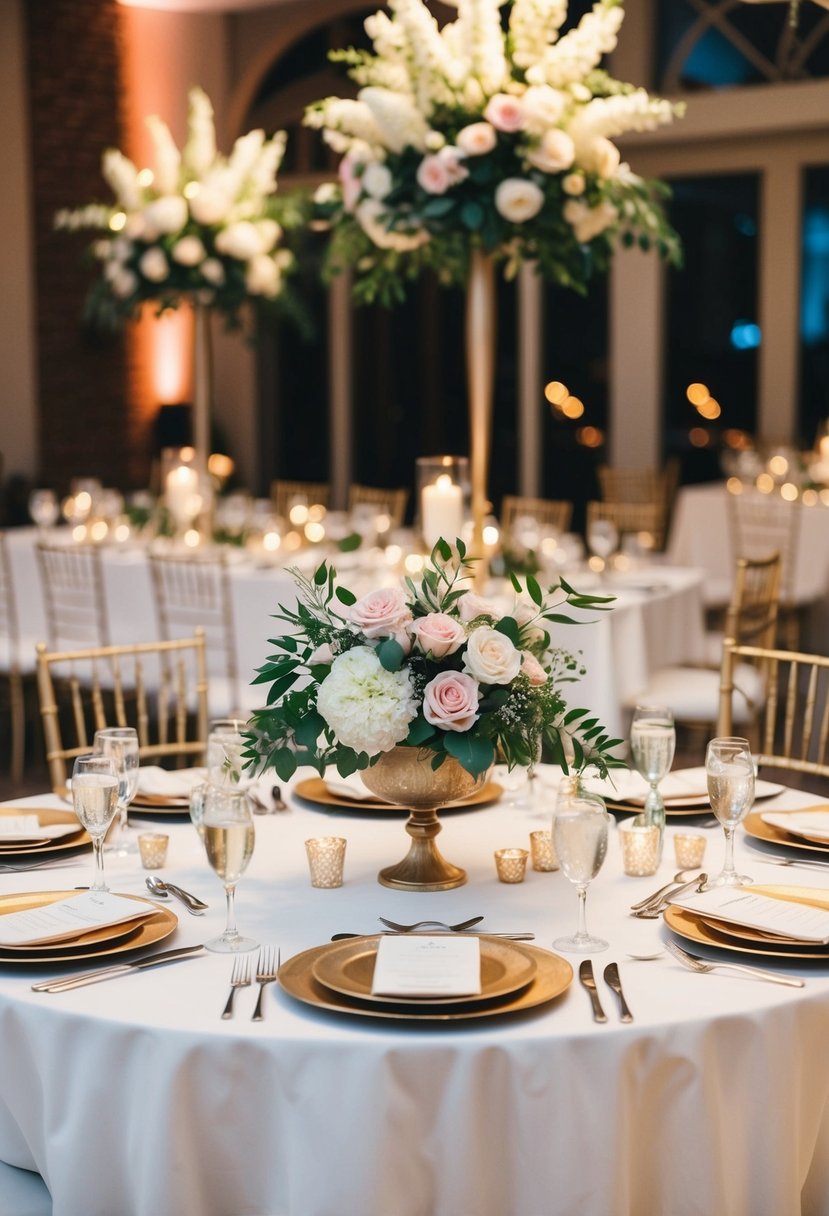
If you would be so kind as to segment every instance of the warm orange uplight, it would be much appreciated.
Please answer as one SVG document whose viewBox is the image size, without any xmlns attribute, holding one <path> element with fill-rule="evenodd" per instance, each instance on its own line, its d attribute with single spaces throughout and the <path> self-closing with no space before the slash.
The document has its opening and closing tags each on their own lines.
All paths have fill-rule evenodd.
<svg viewBox="0 0 829 1216">
<path fill-rule="evenodd" d="M 709 446 L 710 442 L 710 435 L 706 428 L 700 427 L 693 427 L 689 432 L 688 438 L 692 446 L 699 448 L 703 448 Z"/>
<path fill-rule="evenodd" d="M 689 402 L 697 408 L 708 400 L 710 396 L 710 392 L 707 386 L 699 382 L 694 382 L 689 385 L 686 391 L 686 395 Z"/>
<path fill-rule="evenodd" d="M 564 383 L 557 381 L 552 381 L 545 386 L 544 393 L 547 400 L 551 405 L 558 406 L 562 405 L 569 395 L 569 391 Z"/>
<path fill-rule="evenodd" d="M 153 388 L 159 402 L 175 402 L 188 400 L 190 395 L 191 368 L 192 319 L 188 309 L 165 313 L 153 321 L 148 337 L 150 348 Z"/>
</svg>

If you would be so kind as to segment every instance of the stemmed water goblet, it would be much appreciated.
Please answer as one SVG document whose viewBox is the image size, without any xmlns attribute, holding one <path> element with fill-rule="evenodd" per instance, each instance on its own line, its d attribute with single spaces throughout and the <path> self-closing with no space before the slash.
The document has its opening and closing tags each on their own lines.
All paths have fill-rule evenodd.
<svg viewBox="0 0 829 1216">
<path fill-rule="evenodd" d="M 227 901 L 226 927 L 222 935 L 205 943 L 207 949 L 216 952 L 235 953 L 253 950 L 259 943 L 238 933 L 235 916 L 235 889 L 239 879 L 246 869 L 253 852 L 255 835 L 250 803 L 244 791 L 208 784 L 203 788 L 202 836 L 208 861 L 223 882 Z"/>
<path fill-rule="evenodd" d="M 601 564 L 600 569 L 602 573 L 606 570 L 609 559 L 618 547 L 619 543 L 619 532 L 615 523 L 608 519 L 594 519 L 589 522 L 586 536 L 588 547 Z"/>
<path fill-rule="evenodd" d="M 755 785 L 755 766 L 748 741 L 739 737 L 720 737 L 709 741 L 706 752 L 706 772 L 709 798 L 713 812 L 723 828 L 725 836 L 725 857 L 722 871 L 709 881 L 704 889 L 737 886 L 752 883 L 752 877 L 737 874 L 734 863 L 734 834 L 737 826 L 746 816 L 754 803 Z"/>
<path fill-rule="evenodd" d="M 576 886 L 579 900 L 578 927 L 575 934 L 558 938 L 552 943 L 555 949 L 572 952 L 587 953 L 597 952 L 608 948 L 608 941 L 588 933 L 586 921 L 586 902 L 588 885 L 602 867 L 607 848 L 609 816 L 602 799 L 577 788 L 559 796 L 553 821 L 553 843 L 560 867 L 570 882 Z"/>
<path fill-rule="evenodd" d="M 640 822 L 665 828 L 665 807 L 658 785 L 669 771 L 673 760 L 676 741 L 675 726 L 671 709 L 663 705 L 636 705 L 633 715 L 630 736 L 632 756 L 637 772 L 650 784 Z"/>
<path fill-rule="evenodd" d="M 28 503 L 29 514 L 39 530 L 43 531 L 54 526 L 60 515 L 60 506 L 57 496 L 53 490 L 44 488 L 32 490 L 29 496 Z"/>
<path fill-rule="evenodd" d="M 118 808 L 119 818 L 116 837 L 112 845 L 108 845 L 106 850 L 120 856 L 138 853 L 137 834 L 128 824 L 128 810 L 137 790 L 139 774 L 139 742 L 135 727 L 113 727 L 99 729 L 95 734 L 93 747 L 95 753 L 110 757 L 113 762 L 119 785 L 118 794 Z"/>
<path fill-rule="evenodd" d="M 118 802 L 119 781 L 113 757 L 99 754 L 78 756 L 74 762 L 71 791 L 75 815 L 92 839 L 95 863 L 95 872 L 90 888 L 91 893 L 104 893 L 109 890 L 104 875 L 103 840 L 117 810 Z"/>
</svg>

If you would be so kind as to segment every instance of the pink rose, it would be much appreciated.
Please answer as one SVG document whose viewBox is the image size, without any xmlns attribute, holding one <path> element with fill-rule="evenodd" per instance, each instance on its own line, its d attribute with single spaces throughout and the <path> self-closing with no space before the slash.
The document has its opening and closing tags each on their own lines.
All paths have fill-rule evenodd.
<svg viewBox="0 0 829 1216">
<path fill-rule="evenodd" d="M 323 643 L 315 649 L 307 661 L 308 665 L 327 664 L 333 663 L 335 657 L 333 652 L 329 643 Z"/>
<path fill-rule="evenodd" d="M 480 616 L 487 616 L 495 620 L 500 619 L 502 612 L 496 605 L 473 592 L 468 592 L 457 601 L 459 613 L 462 622 L 467 623 Z"/>
<path fill-rule="evenodd" d="M 448 165 L 438 154 L 424 156 L 419 165 L 416 174 L 417 182 L 423 190 L 430 194 L 439 195 L 445 193 L 452 183 L 452 175 Z"/>
<path fill-rule="evenodd" d="M 412 615 L 406 603 L 404 591 L 399 588 L 381 588 L 368 593 L 350 607 L 349 617 L 352 623 L 368 638 L 394 637 L 408 651 L 411 645 L 407 629 L 412 620 Z"/>
<path fill-rule="evenodd" d="M 463 627 L 458 621 L 444 613 L 431 613 L 414 621 L 410 627 L 410 633 L 414 636 L 416 644 L 421 651 L 437 660 L 455 652 L 466 641 L 466 634 Z"/>
<path fill-rule="evenodd" d="M 548 674 L 534 655 L 526 651 L 522 651 L 521 673 L 527 677 L 531 685 L 538 686 L 542 685 L 547 682 Z"/>
<path fill-rule="evenodd" d="M 437 157 L 445 167 L 448 173 L 450 186 L 456 185 L 464 180 L 469 176 L 469 172 L 464 163 L 465 156 L 460 147 L 453 145 L 446 145 L 437 153 Z"/>
<path fill-rule="evenodd" d="M 484 118 L 494 127 L 503 132 L 516 132 L 522 130 L 525 125 L 525 116 L 523 107 L 520 99 L 508 94 L 499 93 L 491 97 L 483 113 Z"/>
<path fill-rule="evenodd" d="M 426 685 L 424 690 L 423 709 L 424 717 L 429 724 L 445 730 L 460 732 L 468 731 L 478 718 L 479 689 L 477 681 L 463 673 L 448 671 L 441 673 Z"/>
</svg>

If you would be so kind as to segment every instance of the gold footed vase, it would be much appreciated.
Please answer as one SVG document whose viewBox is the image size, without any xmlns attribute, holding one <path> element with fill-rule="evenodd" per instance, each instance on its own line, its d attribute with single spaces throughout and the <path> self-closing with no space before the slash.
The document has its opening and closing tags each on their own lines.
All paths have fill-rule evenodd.
<svg viewBox="0 0 829 1216">
<path fill-rule="evenodd" d="M 378 880 L 384 886 L 404 890 L 429 892 L 452 889 L 467 882 L 467 872 L 444 859 L 434 841 L 441 829 L 437 813 L 439 808 L 457 799 L 469 796 L 482 786 L 488 774 L 472 776 L 452 757 L 447 757 L 438 770 L 432 770 L 433 752 L 426 749 L 398 747 L 381 755 L 374 765 L 360 772 L 361 778 L 368 789 L 385 800 L 407 807 L 410 812 L 406 830 L 412 841 L 408 854 L 401 862 L 379 871 Z"/>
</svg>

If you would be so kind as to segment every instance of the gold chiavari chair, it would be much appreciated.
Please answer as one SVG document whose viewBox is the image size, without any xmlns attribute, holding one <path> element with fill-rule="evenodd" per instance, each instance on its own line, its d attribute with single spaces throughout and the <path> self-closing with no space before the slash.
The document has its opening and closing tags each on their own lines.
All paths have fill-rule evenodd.
<svg viewBox="0 0 829 1216">
<path fill-rule="evenodd" d="M 22 648 L 11 568 L 5 534 L 0 531 L 0 678 L 7 686 L 11 733 L 11 761 L 10 770 L 13 781 L 22 779 L 24 761 L 26 728 L 26 694 L 25 679 L 34 673 L 34 648 L 29 656 Z"/>
<path fill-rule="evenodd" d="M 389 528 L 393 529 L 402 527 L 409 495 L 407 488 L 379 488 L 355 483 L 349 487 L 348 500 L 348 509 L 350 513 L 358 506 L 369 506 L 389 516 Z"/>
<path fill-rule="evenodd" d="M 598 477 L 602 498 L 607 501 L 618 502 L 644 503 L 663 502 L 669 507 L 678 479 L 678 463 L 671 459 L 662 470 L 650 468 L 640 469 L 624 469 L 603 465 L 598 468 Z"/>
<path fill-rule="evenodd" d="M 769 646 L 774 644 L 778 613 L 781 559 L 777 553 L 762 559 L 738 559 L 735 570 L 734 591 L 727 615 L 723 645 Z M 720 704 L 720 663 L 712 667 L 686 665 L 661 669 L 653 673 L 646 688 L 640 689 L 635 697 L 629 699 L 627 707 L 631 710 L 636 703 L 668 705 L 678 723 L 709 728 L 716 722 Z M 741 662 L 733 668 L 733 721 L 746 729 L 755 721 L 766 699 L 767 685 L 765 668 L 750 662 Z"/>
<path fill-rule="evenodd" d="M 773 552 L 780 552 L 782 560 L 780 598 L 780 633 L 787 646 L 796 650 L 799 640 L 799 612 L 795 594 L 794 579 L 799 547 L 802 507 L 800 502 L 788 502 L 775 495 L 768 495 L 752 489 L 744 489 L 742 493 L 727 495 L 730 532 L 733 552 L 740 557 L 761 557 Z"/>
<path fill-rule="evenodd" d="M 587 528 L 589 533 L 591 523 L 598 520 L 606 520 L 612 522 L 617 529 L 620 539 L 628 535 L 640 536 L 644 548 L 658 551 L 664 547 L 665 537 L 666 516 L 662 504 L 655 502 L 627 502 L 593 501 L 587 503 Z"/>
<path fill-rule="evenodd" d="M 43 589 L 49 644 L 54 649 L 108 645 L 110 639 L 104 592 L 100 550 L 93 545 L 59 544 L 38 542 L 37 554 Z"/>
<path fill-rule="evenodd" d="M 37 645 L 37 678 L 39 702 L 50 778 L 54 792 L 65 793 L 67 770 L 76 756 L 90 751 L 96 730 L 109 726 L 133 726 L 137 729 L 141 762 L 161 763 L 172 759 L 191 764 L 203 763 L 208 731 L 207 675 L 204 633 L 198 629 L 194 637 L 174 641 L 50 651 L 44 642 Z"/>
<path fill-rule="evenodd" d="M 570 526 L 573 510 L 572 503 L 565 500 L 557 500 L 511 495 L 505 495 L 502 500 L 501 511 L 501 527 L 508 536 L 513 529 L 517 520 L 523 517 L 531 518 L 539 524 L 556 530 L 561 533 L 567 532 Z"/>
<path fill-rule="evenodd" d="M 276 514 L 286 520 L 290 518 L 291 507 L 297 503 L 310 507 L 317 504 L 327 508 L 329 503 L 330 489 L 328 483 L 282 480 L 276 480 L 271 483 L 271 497 Z"/>
<path fill-rule="evenodd" d="M 764 670 L 768 692 L 758 723 L 757 739 L 752 741 L 753 754 L 758 764 L 778 769 L 829 777 L 829 657 L 783 650 L 761 645 L 742 645 L 728 638 L 724 644 L 721 674 L 718 734 L 725 736 L 734 734 L 734 692 L 738 688 L 739 666 L 750 663 Z"/>
</svg>

